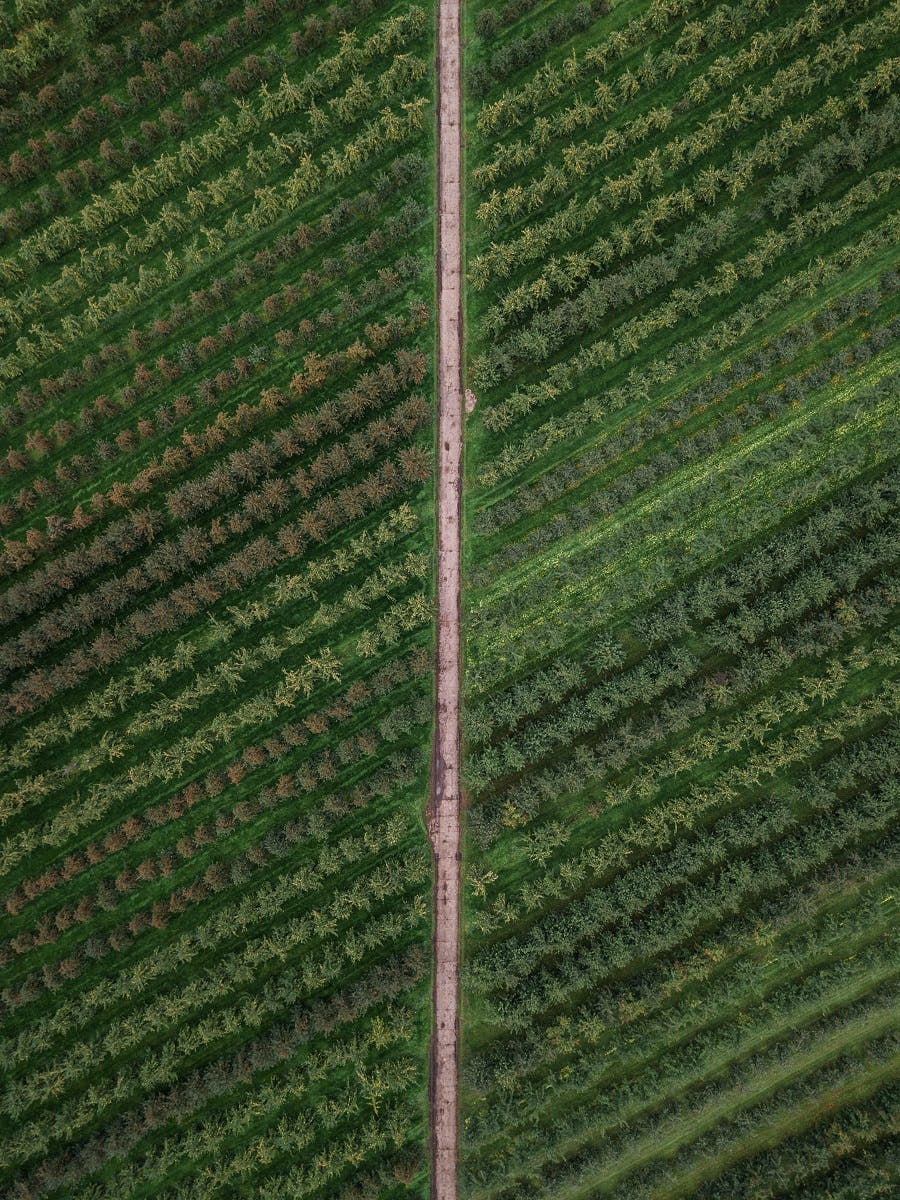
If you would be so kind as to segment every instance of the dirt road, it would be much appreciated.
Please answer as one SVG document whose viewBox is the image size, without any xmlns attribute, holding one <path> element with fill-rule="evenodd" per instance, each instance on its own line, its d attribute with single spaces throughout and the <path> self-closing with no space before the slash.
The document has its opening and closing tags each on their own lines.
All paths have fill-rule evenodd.
<svg viewBox="0 0 900 1200">
<path fill-rule="evenodd" d="M 436 725 L 429 813 L 429 830 L 435 861 L 435 930 L 434 1027 L 431 1068 L 431 1200 L 456 1200 L 457 1193 L 460 876 L 460 594 L 462 427 L 463 423 L 461 273 L 461 0 L 440 0 L 437 55 L 438 101 L 438 257 L 437 270 L 438 346 L 438 624 L 436 676 Z"/>
</svg>

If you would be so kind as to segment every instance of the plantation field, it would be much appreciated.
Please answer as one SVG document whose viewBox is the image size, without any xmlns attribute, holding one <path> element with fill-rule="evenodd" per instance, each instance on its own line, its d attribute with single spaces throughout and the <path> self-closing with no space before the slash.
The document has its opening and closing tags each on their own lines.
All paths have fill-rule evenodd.
<svg viewBox="0 0 900 1200">
<path fill-rule="evenodd" d="M 900 0 L 437 0 L 12 0 L 0 10 L 0 1200 L 602 1200 L 868 1200 L 896 1195 L 900 1060 L 897 549 L 900 530 Z"/>
<path fill-rule="evenodd" d="M 468 792 L 462 1029 L 462 1195 L 469 1200 L 718 1197 L 851 1200 L 895 1194 L 898 1097 L 897 585 L 900 274 L 897 269 L 900 9 L 892 3 L 668 0 L 589 4 L 477 1 L 467 13 L 468 383 L 476 403 L 467 423 L 464 759 Z"/>
<path fill-rule="evenodd" d="M 430 1027 L 432 865 L 424 820 L 432 726 L 434 11 L 427 3 L 186 0 L 170 7 L 124 0 L 20 0 L 0 15 L 0 531 L 0 789 L 0 1195 L 11 1198 L 344 1197 L 388 1200 L 427 1193 L 427 1049 Z"/>
</svg>

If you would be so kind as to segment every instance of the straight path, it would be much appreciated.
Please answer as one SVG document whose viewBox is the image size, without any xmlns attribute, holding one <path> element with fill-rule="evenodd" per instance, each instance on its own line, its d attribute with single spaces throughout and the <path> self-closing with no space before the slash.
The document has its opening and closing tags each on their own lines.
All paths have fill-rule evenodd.
<svg viewBox="0 0 900 1200">
<path fill-rule="evenodd" d="M 436 720 L 429 813 L 429 830 L 435 863 L 434 919 L 435 923 L 434 1029 L 431 1052 L 431 1200 L 456 1200 L 458 1153 L 458 1062 L 460 922 L 460 587 L 463 388 L 462 384 L 461 231 L 461 0 L 439 0 L 437 60 L 438 106 L 438 217 L 437 240 L 438 382 L 437 607 Z"/>
</svg>

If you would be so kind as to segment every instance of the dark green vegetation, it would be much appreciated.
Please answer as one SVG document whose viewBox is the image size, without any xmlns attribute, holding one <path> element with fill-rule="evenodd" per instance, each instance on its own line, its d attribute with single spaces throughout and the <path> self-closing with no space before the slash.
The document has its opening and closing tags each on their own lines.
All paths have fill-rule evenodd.
<svg viewBox="0 0 900 1200">
<path fill-rule="evenodd" d="M 856 1200 L 893 1195 L 898 1103 L 897 579 L 900 284 L 900 5 L 873 0 L 797 1 L 476 0 L 468 18 L 468 380 L 478 400 L 468 424 L 466 658 L 467 821 L 462 1186 L 466 1200 Z M 423 818 L 432 708 L 434 7 L 372 0 L 190 0 L 167 7 L 138 0 L 17 0 L 0 20 L 0 1200 L 236 1197 L 383 1200 L 425 1196 L 432 868 Z"/>
<path fill-rule="evenodd" d="M 467 772 L 469 792 L 463 1032 L 463 1193 L 467 1200 L 724 1198 L 846 1200 L 893 1194 L 898 1104 L 897 589 L 900 278 L 897 268 L 900 12 L 896 4 L 671 1 L 572 4 L 475 4 L 469 24 L 469 382 L 478 399 L 468 425 Z"/>
<path fill-rule="evenodd" d="M 426 1057 L 429 1029 L 431 860 L 423 820 L 431 736 L 433 10 L 413 3 L 191 0 L 170 7 L 123 0 L 29 0 L 3 7 L 0 87 L 0 383 L 2 390 L 0 649 L 0 989 L 0 1196 L 55 1197 L 412 1197 L 426 1192 Z"/>
</svg>

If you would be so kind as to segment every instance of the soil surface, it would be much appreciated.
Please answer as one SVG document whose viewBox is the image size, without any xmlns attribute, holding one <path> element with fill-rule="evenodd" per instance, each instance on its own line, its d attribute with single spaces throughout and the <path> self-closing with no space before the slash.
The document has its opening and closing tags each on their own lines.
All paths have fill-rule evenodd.
<svg viewBox="0 0 900 1200">
<path fill-rule="evenodd" d="M 435 864 L 434 917 L 434 1028 L 431 1051 L 431 1200 L 457 1200 L 460 907 L 460 589 L 463 386 L 462 382 L 461 235 L 461 29 L 460 0 L 440 0 L 437 60 L 438 96 L 438 245 L 437 282 L 438 334 L 438 467 L 437 528 L 438 546 L 437 601 L 436 724 L 428 823 Z"/>
</svg>

